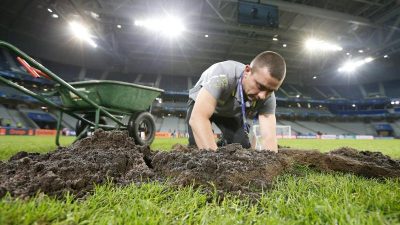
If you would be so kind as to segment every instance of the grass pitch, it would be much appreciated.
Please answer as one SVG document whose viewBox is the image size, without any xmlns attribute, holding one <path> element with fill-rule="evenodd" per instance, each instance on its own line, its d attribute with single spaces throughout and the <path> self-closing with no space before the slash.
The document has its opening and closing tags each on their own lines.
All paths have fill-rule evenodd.
<svg viewBox="0 0 400 225">
<path fill-rule="evenodd" d="M 216 198 L 204 195 L 201 190 L 188 187 L 177 190 L 160 183 L 150 183 L 139 186 L 131 185 L 124 187 L 117 187 L 109 184 L 96 187 L 95 192 L 86 199 L 75 200 L 69 195 L 63 201 L 42 195 L 27 200 L 15 199 L 8 196 L 0 200 L 0 224 L 400 224 L 400 180 L 386 180 L 366 179 L 349 174 L 333 173 L 321 173 L 305 168 L 299 168 L 299 175 L 286 174 L 279 177 L 276 182 L 273 189 L 265 191 L 262 198 L 256 203 L 251 203 L 245 199 L 239 199 L 233 196 L 227 196 L 224 201 L 218 202 Z M 346 146 L 362 150 L 380 151 L 394 158 L 400 158 L 400 140 L 279 140 L 279 145 L 302 149 L 317 149 L 323 151 L 327 151 Z M 47 152 L 55 149 L 54 137 L 0 136 L 0 160 L 6 160 L 12 155 L 21 150 L 32 152 Z M 158 139 L 152 144 L 151 149 L 170 149 L 174 143 L 187 144 L 187 139 Z M 63 137 L 60 142 L 66 145 L 74 140 L 70 137 Z"/>
</svg>

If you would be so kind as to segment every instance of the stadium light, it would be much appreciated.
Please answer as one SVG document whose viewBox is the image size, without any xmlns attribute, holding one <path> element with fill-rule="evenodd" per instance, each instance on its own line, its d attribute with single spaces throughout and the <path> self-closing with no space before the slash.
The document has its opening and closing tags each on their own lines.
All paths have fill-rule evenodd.
<svg viewBox="0 0 400 225">
<path fill-rule="evenodd" d="M 73 21 L 69 23 L 69 25 L 71 30 L 76 37 L 89 43 L 92 47 L 96 48 L 97 46 L 97 45 L 92 38 L 93 37 L 90 33 L 88 29 L 83 25 L 82 24 L 75 21 Z"/>
<path fill-rule="evenodd" d="M 180 35 L 185 29 L 185 28 L 181 20 L 175 17 L 170 16 L 170 17 L 155 19 L 139 20 L 135 20 L 134 24 L 137 26 L 146 28 L 147 29 L 155 32 L 159 32 L 165 36 L 170 37 L 176 37 Z"/>
<path fill-rule="evenodd" d="M 340 72 L 348 72 L 350 73 L 355 71 L 356 69 L 365 64 L 373 61 L 374 59 L 372 57 L 368 57 L 362 60 L 352 61 L 348 61 L 341 66 L 338 70 Z"/>
<path fill-rule="evenodd" d="M 344 49 L 340 46 L 335 44 L 320 40 L 311 38 L 313 39 L 309 39 L 305 42 L 305 46 L 307 50 L 312 51 L 341 51 Z"/>
<path fill-rule="evenodd" d="M 374 60 L 373 59 L 372 57 L 368 57 L 364 59 L 365 64 L 366 63 L 368 63 Z"/>
</svg>

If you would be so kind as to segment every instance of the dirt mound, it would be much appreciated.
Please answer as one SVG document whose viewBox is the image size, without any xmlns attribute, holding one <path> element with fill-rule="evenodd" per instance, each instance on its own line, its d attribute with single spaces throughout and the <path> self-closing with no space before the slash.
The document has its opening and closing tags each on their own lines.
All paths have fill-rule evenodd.
<svg viewBox="0 0 400 225">
<path fill-rule="evenodd" d="M 290 149 L 282 149 L 277 153 L 263 151 L 243 149 L 240 145 L 235 144 L 224 146 L 215 151 L 192 149 L 177 144 L 170 152 L 151 151 L 148 147 L 137 146 L 131 138 L 124 132 L 119 131 L 107 132 L 98 129 L 93 136 L 81 140 L 67 148 L 61 148 L 46 154 L 20 152 L 15 155 L 7 162 L 0 162 L 0 198 L 10 191 L 10 195 L 23 197 L 35 195 L 39 191 L 51 195 L 60 196 L 67 191 L 81 197 L 90 192 L 95 184 L 102 184 L 108 180 L 118 184 L 139 183 L 154 180 L 167 180 L 176 185 L 181 186 L 192 185 L 236 193 L 260 193 L 262 189 L 271 187 L 275 177 L 290 169 L 296 164 L 306 165 L 324 171 L 336 171 L 349 172 L 368 177 L 400 177 L 400 162 L 392 159 L 377 152 L 360 152 L 354 149 L 344 148 L 327 153 L 322 153 L 315 151 L 302 151 Z"/>
<path fill-rule="evenodd" d="M 289 167 L 288 161 L 277 154 L 269 151 L 260 151 L 243 149 L 240 144 L 232 144 L 220 148 L 216 151 L 210 151 L 193 149 L 190 151 L 183 150 L 178 150 L 170 152 L 160 152 L 155 155 L 152 162 L 156 173 L 166 177 L 171 177 L 174 184 L 181 185 L 186 185 L 193 184 L 196 186 L 212 186 L 217 189 L 233 192 L 241 191 L 242 192 L 247 192 L 253 189 L 259 189 L 270 187 L 274 178 Z"/>
<path fill-rule="evenodd" d="M 68 148 L 61 148 L 53 152 L 43 154 L 20 152 L 15 155 L 6 163 L 0 164 L 0 196 L 2 196 L 8 191 L 14 196 L 32 196 L 38 191 L 53 195 L 61 196 L 63 192 L 68 191 L 77 195 L 81 196 L 92 190 L 94 184 L 100 184 L 110 180 L 116 183 L 138 182 L 144 179 L 154 177 L 153 171 L 146 165 L 141 152 L 144 147 L 135 146 L 133 141 L 124 133 L 119 131 L 113 132 L 97 131 L 92 137 L 83 139 Z"/>
<path fill-rule="evenodd" d="M 345 147 L 326 153 L 321 153 L 317 151 L 303 151 L 287 149 L 282 149 L 278 152 L 293 163 L 304 165 L 315 168 L 322 171 L 332 171 L 349 172 L 368 178 L 374 177 L 378 178 L 391 177 L 391 178 L 400 177 L 400 161 L 391 159 L 389 156 L 386 156 L 379 152 L 361 151 L 354 149 Z"/>
</svg>

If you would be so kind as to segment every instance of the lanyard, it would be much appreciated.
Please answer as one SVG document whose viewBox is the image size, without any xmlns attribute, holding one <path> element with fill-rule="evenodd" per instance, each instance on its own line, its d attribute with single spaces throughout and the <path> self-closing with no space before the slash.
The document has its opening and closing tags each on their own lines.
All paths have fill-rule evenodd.
<svg viewBox="0 0 400 225">
<path fill-rule="evenodd" d="M 242 82 L 244 71 L 243 71 L 240 76 L 238 84 L 238 88 L 240 96 L 241 104 L 242 118 L 243 122 L 243 126 L 245 134 L 247 135 L 249 134 L 250 126 L 247 122 L 245 111 L 245 104 L 243 95 L 243 91 Z"/>
</svg>

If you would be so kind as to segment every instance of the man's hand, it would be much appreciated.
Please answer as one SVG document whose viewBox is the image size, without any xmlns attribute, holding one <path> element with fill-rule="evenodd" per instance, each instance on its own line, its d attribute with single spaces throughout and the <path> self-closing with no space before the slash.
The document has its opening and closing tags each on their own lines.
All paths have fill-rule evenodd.
<svg viewBox="0 0 400 225">
<path fill-rule="evenodd" d="M 203 87 L 199 92 L 195 102 L 189 122 L 192 129 L 196 144 L 199 149 L 209 149 L 216 150 L 217 146 L 214 139 L 214 135 L 212 131 L 211 123 L 209 119 L 213 115 L 217 102 L 215 98 Z"/>
<path fill-rule="evenodd" d="M 263 142 L 262 145 L 264 149 L 270 150 L 276 152 L 278 151 L 277 143 L 276 130 L 276 118 L 274 114 L 260 114 L 259 117 L 260 129 Z"/>
</svg>

